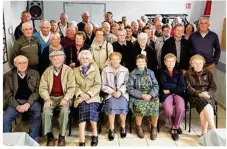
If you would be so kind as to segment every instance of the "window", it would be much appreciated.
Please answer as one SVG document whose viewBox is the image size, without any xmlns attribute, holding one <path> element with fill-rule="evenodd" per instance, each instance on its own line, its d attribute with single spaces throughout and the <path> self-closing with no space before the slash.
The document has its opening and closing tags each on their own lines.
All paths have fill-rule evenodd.
<svg viewBox="0 0 227 149">
<path fill-rule="evenodd" d="M 5 23 L 4 16 L 4 12 L 3 15 L 3 32 L 4 30 L 3 37 L 3 64 L 7 62 L 8 62 L 8 58 L 7 47 L 6 36 Z"/>
</svg>

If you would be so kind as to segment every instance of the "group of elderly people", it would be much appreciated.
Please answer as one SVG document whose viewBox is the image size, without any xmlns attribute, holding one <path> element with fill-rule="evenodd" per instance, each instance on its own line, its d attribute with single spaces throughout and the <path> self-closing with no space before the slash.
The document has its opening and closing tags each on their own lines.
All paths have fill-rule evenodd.
<svg viewBox="0 0 227 149">
<path fill-rule="evenodd" d="M 4 113 L 3 126 L 3 132 L 11 132 L 11 124 L 19 113 L 23 113 L 28 111 L 31 116 L 31 125 L 29 131 L 29 135 L 38 142 L 40 125 L 42 123 L 42 130 L 47 138 L 47 146 L 55 146 L 55 139 L 52 130 L 52 123 L 53 113 L 56 109 L 60 111 L 58 119 L 59 125 L 59 129 L 58 146 L 66 146 L 65 137 L 70 109 L 71 105 L 78 109 L 79 123 L 79 146 L 85 146 L 85 133 L 86 123 L 90 122 L 92 129 L 91 146 L 98 146 L 98 140 L 97 123 L 99 119 L 99 114 L 102 110 L 108 117 L 109 121 L 109 127 L 108 138 L 111 142 L 115 137 L 115 131 L 114 124 L 116 115 L 120 115 L 120 134 L 121 138 L 127 137 L 126 124 L 126 117 L 130 109 L 135 117 L 136 128 L 136 132 L 139 138 L 144 138 L 144 131 L 142 128 L 142 121 L 145 116 L 149 116 L 151 121 L 150 132 L 150 139 L 154 141 L 157 137 L 157 124 L 159 116 L 159 108 L 161 102 L 163 104 L 165 115 L 168 120 L 171 127 L 171 135 L 174 141 L 179 140 L 179 134 L 182 134 L 180 124 L 184 114 L 186 96 L 193 107 L 194 106 L 200 115 L 202 135 L 206 133 L 208 125 L 211 129 L 215 128 L 214 119 L 214 105 L 215 99 L 214 95 L 217 88 L 212 74 L 209 70 L 202 69 L 206 62 L 203 56 L 197 54 L 187 59 L 183 58 L 189 53 L 178 53 L 178 46 L 175 54 L 168 50 L 168 45 L 164 45 L 164 49 L 167 47 L 161 55 L 162 58 L 158 61 L 154 47 L 154 43 L 146 32 L 149 28 L 143 28 L 145 33 L 139 33 L 136 40 L 133 44 L 126 39 L 126 31 L 128 30 L 119 29 L 116 31 L 117 39 L 109 32 L 110 25 L 106 22 L 103 23 L 103 28 L 97 28 L 95 34 L 94 40 L 90 46 L 85 43 L 86 39 L 86 34 L 82 31 L 77 31 L 69 25 L 66 34 L 66 38 L 61 39 L 60 33 L 45 34 L 50 37 L 50 44 L 44 48 L 39 53 L 39 65 L 33 57 L 38 51 L 30 51 L 29 55 L 25 55 L 27 46 L 22 43 L 26 40 L 35 42 L 31 36 L 33 32 L 32 26 L 27 22 L 21 26 L 24 34 L 16 43 L 18 49 L 15 54 L 14 62 L 15 68 L 8 72 L 5 80 L 4 93 L 8 106 Z M 177 25 L 174 29 L 176 37 L 179 35 L 178 30 L 182 29 L 182 25 Z M 45 39 L 42 32 L 37 32 L 34 36 Z M 179 66 L 189 61 L 190 65 L 189 69 Z M 162 63 L 162 67 L 157 71 L 157 67 Z M 45 104 L 40 104 L 40 96 Z M 36 49 L 34 43 L 28 43 L 33 45 L 29 45 Z M 24 47 L 19 51 L 21 43 Z M 74 32 L 76 36 L 70 36 Z M 171 45 L 171 39 L 167 43 Z M 90 26 L 86 23 L 85 28 Z M 174 38 L 176 43 L 178 38 Z M 39 68 L 37 72 L 37 65 Z"/>
</svg>

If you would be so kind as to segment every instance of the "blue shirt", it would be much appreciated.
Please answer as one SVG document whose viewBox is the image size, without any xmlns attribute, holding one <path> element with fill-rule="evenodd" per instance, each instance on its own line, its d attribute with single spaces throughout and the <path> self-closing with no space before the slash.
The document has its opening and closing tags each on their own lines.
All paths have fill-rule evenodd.
<svg viewBox="0 0 227 149">
<path fill-rule="evenodd" d="M 40 34 L 40 32 L 37 32 L 35 33 L 31 36 L 38 40 L 39 52 L 41 55 L 45 47 L 49 46 L 51 44 L 49 39 L 46 43 L 44 40 L 43 40 Z"/>
<path fill-rule="evenodd" d="M 206 61 L 206 65 L 210 65 L 214 63 L 217 65 L 220 57 L 220 53 L 221 53 L 219 40 L 217 34 L 211 31 L 207 31 L 209 32 L 203 37 L 199 31 L 196 31 L 190 35 L 189 40 L 191 42 L 192 46 L 192 54 L 198 54 L 202 55 L 205 59 Z"/>
</svg>

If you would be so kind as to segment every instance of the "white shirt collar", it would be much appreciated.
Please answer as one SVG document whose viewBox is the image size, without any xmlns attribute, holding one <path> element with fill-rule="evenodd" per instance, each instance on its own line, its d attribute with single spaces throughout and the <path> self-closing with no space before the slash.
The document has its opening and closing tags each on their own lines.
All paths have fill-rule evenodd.
<svg viewBox="0 0 227 149">
<path fill-rule="evenodd" d="M 50 38 L 51 34 L 51 33 L 50 31 L 48 36 L 44 36 L 40 30 L 40 35 L 45 42 L 48 42 Z"/>
</svg>

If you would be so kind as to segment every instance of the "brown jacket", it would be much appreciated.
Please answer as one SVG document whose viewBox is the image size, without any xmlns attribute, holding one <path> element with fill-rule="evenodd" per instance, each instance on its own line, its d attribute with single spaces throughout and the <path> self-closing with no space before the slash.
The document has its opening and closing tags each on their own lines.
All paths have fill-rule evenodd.
<svg viewBox="0 0 227 149">
<path fill-rule="evenodd" d="M 16 108 L 19 104 L 17 100 L 18 99 L 15 99 L 16 94 L 19 87 L 18 84 L 17 70 L 18 69 L 14 68 L 6 74 L 4 89 L 4 96 L 8 106 L 10 106 Z M 38 72 L 34 70 L 30 69 L 28 69 L 27 72 L 27 80 L 28 86 L 30 90 L 32 93 L 29 98 L 27 102 L 28 103 L 31 105 L 36 101 L 37 101 L 39 97 L 39 93 L 38 88 L 39 90 L 40 77 Z"/>
<path fill-rule="evenodd" d="M 217 89 L 217 87 L 213 77 L 213 74 L 211 72 L 204 70 L 200 77 L 191 69 L 193 68 L 189 69 L 185 76 L 187 88 L 187 93 L 189 98 L 189 102 L 190 102 L 199 97 L 199 93 L 206 91 L 208 92 L 211 98 L 209 99 L 213 99 L 214 102 L 215 97 L 215 93 Z"/>
</svg>

